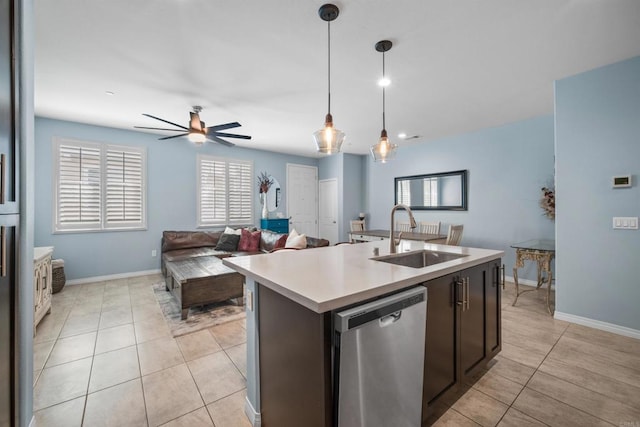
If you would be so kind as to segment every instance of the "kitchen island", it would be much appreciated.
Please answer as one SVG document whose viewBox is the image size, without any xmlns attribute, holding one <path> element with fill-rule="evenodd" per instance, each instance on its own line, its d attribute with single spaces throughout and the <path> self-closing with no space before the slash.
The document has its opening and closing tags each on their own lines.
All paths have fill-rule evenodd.
<svg viewBox="0 0 640 427">
<path fill-rule="evenodd" d="M 434 403 L 453 392 L 463 381 L 485 365 L 501 348 L 499 275 L 501 251 L 402 241 L 398 247 L 399 253 L 427 250 L 461 256 L 455 259 L 420 268 L 409 267 L 373 260 L 375 249 L 381 257 L 389 254 L 387 245 L 376 242 L 294 251 L 284 251 L 248 257 L 226 258 L 223 263 L 246 276 L 247 296 L 247 414 L 252 422 L 267 426 L 330 426 L 334 424 L 333 370 L 333 315 L 337 310 L 346 308 L 422 284 L 427 288 L 427 311 L 422 420 L 426 424 Z"/>
</svg>

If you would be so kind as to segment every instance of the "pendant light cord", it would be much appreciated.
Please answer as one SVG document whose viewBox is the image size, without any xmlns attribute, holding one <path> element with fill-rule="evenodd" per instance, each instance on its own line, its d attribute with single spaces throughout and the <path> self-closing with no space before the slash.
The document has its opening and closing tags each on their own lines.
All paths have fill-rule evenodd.
<svg viewBox="0 0 640 427">
<path fill-rule="evenodd" d="M 383 126 L 383 130 L 386 130 L 385 117 L 385 89 L 386 85 L 385 74 L 385 52 L 382 52 L 383 59 L 382 64 L 383 64 L 382 69 L 383 73 L 382 77 L 383 81 L 382 90 L 382 106 Z"/>
<path fill-rule="evenodd" d="M 330 73 L 331 69 L 331 49 L 330 28 L 330 22 L 332 21 L 327 21 L 328 25 L 328 62 L 327 60 L 328 66 L 328 114 L 330 114 L 331 96 L 331 77 Z"/>
</svg>

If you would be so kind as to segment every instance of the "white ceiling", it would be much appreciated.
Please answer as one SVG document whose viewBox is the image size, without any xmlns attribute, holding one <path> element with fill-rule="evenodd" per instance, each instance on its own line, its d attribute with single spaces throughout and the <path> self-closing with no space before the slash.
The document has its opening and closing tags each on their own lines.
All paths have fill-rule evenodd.
<svg viewBox="0 0 640 427">
<path fill-rule="evenodd" d="M 235 131 L 253 136 L 253 140 L 236 142 L 240 146 L 316 157 L 311 134 L 323 126 L 327 105 L 327 25 L 316 13 L 323 2 L 306 0 L 57 0 L 36 2 L 35 107 L 38 116 L 127 129 L 135 125 L 164 127 L 162 123 L 142 116 L 144 112 L 186 125 L 191 105 L 203 105 L 201 118 L 209 126 L 235 120 L 243 125 Z M 382 55 L 374 50 L 375 42 L 387 38 L 395 44 L 386 55 L 386 71 L 393 84 L 386 89 L 387 129 L 392 140 L 402 146 L 503 124 L 553 112 L 553 81 L 640 54 L 640 0 L 344 0 L 336 2 L 341 14 L 331 25 L 332 51 L 332 111 L 335 126 L 346 133 L 344 152 L 363 154 L 378 140 L 382 125 L 382 93 L 376 82 L 381 77 Z M 398 142 L 399 131 L 420 137 Z M 158 144 L 184 143 L 179 139 Z"/>
</svg>

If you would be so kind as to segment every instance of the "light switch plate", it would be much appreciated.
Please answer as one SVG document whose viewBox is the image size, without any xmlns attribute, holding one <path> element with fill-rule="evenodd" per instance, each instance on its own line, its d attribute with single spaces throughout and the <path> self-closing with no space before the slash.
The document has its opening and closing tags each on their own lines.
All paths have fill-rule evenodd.
<svg viewBox="0 0 640 427">
<path fill-rule="evenodd" d="M 613 229 L 636 230 L 638 229 L 638 217 L 613 217 Z"/>
</svg>

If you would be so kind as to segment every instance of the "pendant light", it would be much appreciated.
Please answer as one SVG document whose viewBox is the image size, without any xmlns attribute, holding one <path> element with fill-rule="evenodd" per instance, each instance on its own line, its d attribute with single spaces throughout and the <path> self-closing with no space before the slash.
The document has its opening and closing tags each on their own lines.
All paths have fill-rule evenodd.
<svg viewBox="0 0 640 427">
<path fill-rule="evenodd" d="M 325 118 L 325 127 L 313 133 L 313 138 L 318 152 L 325 154 L 331 154 L 338 153 L 344 140 L 345 133 L 333 127 L 333 120 L 330 111 L 331 102 L 330 69 L 330 22 L 334 20 L 338 17 L 339 13 L 338 7 L 332 4 L 325 4 L 319 8 L 318 12 L 321 19 L 327 22 L 328 34 L 328 112 Z"/>
<path fill-rule="evenodd" d="M 385 163 L 389 160 L 395 157 L 396 152 L 398 145 L 391 143 L 388 138 L 385 123 L 385 87 L 388 83 L 385 76 L 385 52 L 389 51 L 392 46 L 392 42 L 388 40 L 383 40 L 376 43 L 375 48 L 377 52 L 382 52 L 383 61 L 382 62 L 382 79 L 381 83 L 382 87 L 382 107 L 383 129 L 382 128 L 380 139 L 378 143 L 371 146 L 371 153 L 375 162 Z"/>
</svg>

